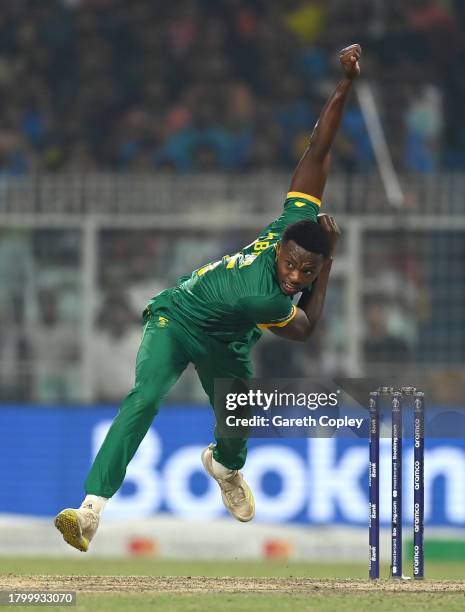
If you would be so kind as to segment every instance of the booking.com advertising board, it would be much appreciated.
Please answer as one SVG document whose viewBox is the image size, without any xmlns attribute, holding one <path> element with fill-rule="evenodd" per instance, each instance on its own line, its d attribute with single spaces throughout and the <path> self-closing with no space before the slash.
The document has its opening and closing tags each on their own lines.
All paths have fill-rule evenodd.
<svg viewBox="0 0 465 612">
<path fill-rule="evenodd" d="M 1 468 L 0 513 L 51 517 L 64 507 L 79 505 L 83 494 L 83 483 L 90 465 L 117 410 L 113 407 L 49 407 L 8 405 L 0 408 L 0 464 Z M 244 473 L 256 496 L 257 521 L 366 526 L 368 503 L 368 440 L 336 437 L 324 438 L 251 439 Z M 216 483 L 204 473 L 200 459 L 201 450 L 212 441 L 213 416 L 210 408 L 190 406 L 169 406 L 161 410 L 130 465 L 123 486 L 107 506 L 106 517 L 146 517 L 162 511 L 186 518 L 215 518 L 225 513 Z M 425 519 L 428 525 L 456 527 L 465 526 L 465 439 L 427 438 L 425 465 Z M 390 519 L 390 439 L 381 440 L 381 518 L 386 526 Z M 412 504 L 412 443 L 407 439 L 404 443 L 405 515 L 407 520 Z"/>
</svg>

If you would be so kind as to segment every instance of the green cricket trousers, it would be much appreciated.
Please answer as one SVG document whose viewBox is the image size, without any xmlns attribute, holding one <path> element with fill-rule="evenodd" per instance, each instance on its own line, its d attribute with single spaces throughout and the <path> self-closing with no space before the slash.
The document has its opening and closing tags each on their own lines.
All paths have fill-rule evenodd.
<svg viewBox="0 0 465 612">
<path fill-rule="evenodd" d="M 221 416 L 214 407 L 214 378 L 234 378 L 246 379 L 253 376 L 248 345 L 237 343 L 233 346 L 223 343 L 192 326 L 184 325 L 172 318 L 172 314 L 163 299 L 158 307 L 156 297 L 150 307 L 144 311 L 144 323 L 143 334 L 136 362 L 135 384 L 123 402 L 116 417 L 111 426 L 96 457 L 85 482 L 85 493 L 111 498 L 123 483 L 128 465 L 146 434 L 164 398 L 190 362 L 194 363 L 202 385 L 214 408 L 217 424 Z M 230 469 L 239 469 L 244 465 L 247 451 L 247 439 L 218 437 L 218 424 L 215 430 L 216 445 L 213 458 Z"/>
</svg>

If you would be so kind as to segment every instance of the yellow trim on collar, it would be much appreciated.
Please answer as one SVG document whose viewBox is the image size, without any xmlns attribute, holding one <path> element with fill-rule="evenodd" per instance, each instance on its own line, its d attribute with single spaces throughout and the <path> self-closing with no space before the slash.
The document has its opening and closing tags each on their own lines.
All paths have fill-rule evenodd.
<svg viewBox="0 0 465 612">
<path fill-rule="evenodd" d="M 283 327 L 285 326 L 296 316 L 297 310 L 296 306 L 293 303 L 292 308 L 292 310 L 290 315 L 286 320 L 279 322 L 275 323 L 263 324 L 257 324 L 258 329 L 267 329 L 271 327 Z"/>
<path fill-rule="evenodd" d="M 289 198 L 304 198 L 316 204 L 316 205 L 320 207 L 321 205 L 321 200 L 315 197 L 308 194 L 306 194 L 302 192 L 292 191 L 293 192 L 288 192 L 287 196 L 287 200 Z"/>
</svg>

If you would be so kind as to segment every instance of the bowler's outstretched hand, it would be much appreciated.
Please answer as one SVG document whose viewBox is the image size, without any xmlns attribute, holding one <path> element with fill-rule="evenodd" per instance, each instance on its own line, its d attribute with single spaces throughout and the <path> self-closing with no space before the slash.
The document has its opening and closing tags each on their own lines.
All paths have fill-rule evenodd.
<svg viewBox="0 0 465 612">
<path fill-rule="evenodd" d="M 346 75 L 350 79 L 354 79 L 360 75 L 360 67 L 359 62 L 362 52 L 361 46 L 358 44 L 354 44 L 347 47 L 340 51 L 339 56 L 340 61 Z"/>
</svg>

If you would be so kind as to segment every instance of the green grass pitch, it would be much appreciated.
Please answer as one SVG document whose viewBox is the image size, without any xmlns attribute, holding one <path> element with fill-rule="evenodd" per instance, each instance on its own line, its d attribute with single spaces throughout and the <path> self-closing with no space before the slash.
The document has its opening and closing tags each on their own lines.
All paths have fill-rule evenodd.
<svg viewBox="0 0 465 612">
<path fill-rule="evenodd" d="M 93 611 L 145 610 L 196 611 L 214 610 L 258 612 L 264 611 L 325 610 L 429 610 L 463 610 L 465 605 L 465 563 L 431 562 L 426 564 L 427 578 L 424 582 L 399 582 L 385 579 L 373 584 L 366 581 L 367 569 L 366 564 L 326 564 L 261 561 L 167 561 L 139 558 L 120 560 L 108 560 L 87 558 L 83 555 L 74 559 L 0 558 L 0 590 L 21 589 L 29 591 L 41 588 L 45 590 L 75 590 L 77 594 L 77 606 L 71 609 Z M 387 577 L 389 568 L 383 567 L 383 575 Z M 53 606 L 53 610 L 70 609 Z"/>
</svg>

